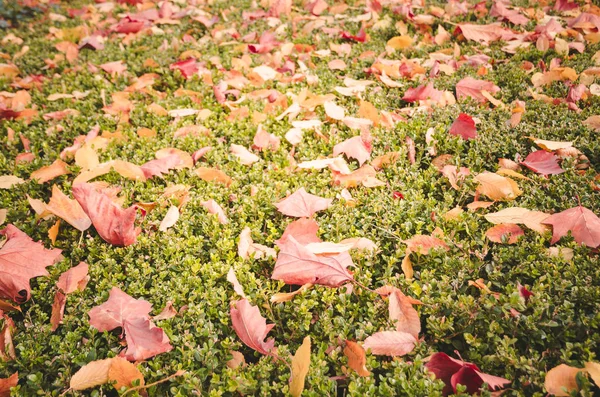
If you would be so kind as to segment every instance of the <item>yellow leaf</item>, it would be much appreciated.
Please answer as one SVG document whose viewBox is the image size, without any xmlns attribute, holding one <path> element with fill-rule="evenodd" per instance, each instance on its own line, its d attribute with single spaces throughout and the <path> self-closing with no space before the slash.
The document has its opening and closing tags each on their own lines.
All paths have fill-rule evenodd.
<svg viewBox="0 0 600 397">
<path fill-rule="evenodd" d="M 89 146 L 85 145 L 76 151 L 75 156 L 75 163 L 84 170 L 91 170 L 99 165 L 99 159 L 96 151 Z"/>
<path fill-rule="evenodd" d="M 475 177 L 475 180 L 480 184 L 477 189 L 479 193 L 484 195 L 495 201 L 509 200 L 513 200 L 522 193 L 514 180 L 502 176 L 495 173 L 487 172 L 483 172 Z"/>
<path fill-rule="evenodd" d="M 577 373 L 581 371 L 585 371 L 585 369 L 572 367 L 564 364 L 562 364 L 552 369 L 546 374 L 545 383 L 545 387 L 548 393 L 557 396 L 570 396 L 570 391 L 579 390 L 576 380 Z"/>
<path fill-rule="evenodd" d="M 366 356 L 364 348 L 357 343 L 352 341 L 346 340 L 346 345 L 343 351 L 345 356 L 348 358 L 348 366 L 358 373 L 358 375 L 365 377 L 370 375 L 370 373 L 366 367 Z"/>
<path fill-rule="evenodd" d="M 48 236 L 50 239 L 53 245 L 55 244 L 59 231 L 59 229 L 61 221 L 59 218 L 55 223 L 48 231 Z"/>
<path fill-rule="evenodd" d="M 292 365 L 292 370 L 290 386 L 290 393 L 293 397 L 297 397 L 301 395 L 305 384 L 305 378 L 308 372 L 310 364 L 310 350 L 311 344 L 310 337 L 308 336 L 304 338 L 303 343 L 298 349 L 292 360 L 291 367 Z"/>
<path fill-rule="evenodd" d="M 123 387 L 131 387 L 134 380 L 140 380 L 140 385 L 145 385 L 144 378 L 142 374 L 135 365 L 120 357 L 114 357 L 108 371 L 108 380 L 116 382 L 114 385 L 115 389 L 119 390 Z"/>
<path fill-rule="evenodd" d="M 394 49 L 397 50 L 409 48 L 412 44 L 412 38 L 408 36 L 397 36 L 392 38 L 387 42 L 386 46 Z"/>
<path fill-rule="evenodd" d="M 401 267 L 406 279 L 412 279 L 414 273 L 411 260 L 410 257 L 410 253 L 409 255 L 408 251 L 402 262 Z"/>
<path fill-rule="evenodd" d="M 76 372 L 72 377 L 70 381 L 70 388 L 74 390 L 83 390 L 107 383 L 109 379 L 109 371 L 113 359 L 105 359 L 101 360 L 93 361 L 85 365 Z"/>
</svg>

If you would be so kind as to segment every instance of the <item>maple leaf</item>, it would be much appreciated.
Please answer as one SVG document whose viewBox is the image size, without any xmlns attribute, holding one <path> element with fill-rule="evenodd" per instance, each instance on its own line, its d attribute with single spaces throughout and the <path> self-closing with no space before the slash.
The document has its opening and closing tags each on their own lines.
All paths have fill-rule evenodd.
<svg viewBox="0 0 600 397">
<path fill-rule="evenodd" d="M 417 341 L 415 337 L 409 333 L 397 331 L 381 331 L 383 332 L 378 332 L 370 336 L 364 341 L 363 346 L 366 350 L 370 349 L 372 354 L 379 355 L 398 356 L 402 356 L 411 352 L 414 348 Z"/>
<path fill-rule="evenodd" d="M 558 157 L 552 153 L 547 152 L 544 150 L 538 150 L 531 153 L 520 164 L 525 166 L 535 172 L 545 176 L 548 175 L 556 175 L 565 172 L 558 164 Z"/>
<path fill-rule="evenodd" d="M 541 222 L 544 224 L 551 225 L 553 229 L 551 244 L 554 244 L 570 231 L 575 241 L 580 244 L 584 244 L 589 247 L 594 248 L 600 246 L 600 219 L 590 210 L 580 205 L 553 215 Z"/>
<path fill-rule="evenodd" d="M 486 91 L 491 94 L 493 94 L 500 91 L 500 88 L 493 83 L 489 81 L 482 80 L 478 80 L 471 77 L 465 77 L 456 84 L 456 89 L 457 99 L 464 99 L 470 97 L 480 102 L 480 103 L 484 103 L 489 100 L 482 94 L 482 91 Z"/>
<path fill-rule="evenodd" d="M 347 267 L 353 262 L 347 253 L 343 253 L 333 256 L 318 256 L 310 252 L 307 248 L 296 241 L 292 235 L 287 237 L 285 242 L 279 244 L 280 251 L 271 278 L 277 280 L 281 280 L 288 284 L 302 285 L 307 284 L 317 284 L 332 287 L 338 287 L 348 282 L 353 281 L 352 275 L 348 272 Z"/>
<path fill-rule="evenodd" d="M 477 137 L 477 133 L 475 123 L 472 117 L 464 113 L 460 113 L 458 118 L 454 121 L 449 130 L 450 135 L 456 135 L 461 136 L 464 140 L 473 139 Z"/>
<path fill-rule="evenodd" d="M 506 379 L 482 373 L 478 367 L 474 364 L 454 359 L 443 353 L 439 352 L 432 355 L 425 366 L 426 369 L 434 374 L 436 378 L 442 380 L 446 385 L 443 391 L 444 395 L 456 393 L 458 384 L 466 385 L 468 393 L 472 394 L 479 391 L 484 382 L 488 384 L 488 389 L 493 390 L 500 389 L 511 382 Z"/>
<path fill-rule="evenodd" d="M 442 96 L 442 91 L 437 90 L 433 87 L 433 83 L 429 83 L 426 85 L 422 85 L 418 87 L 407 89 L 402 99 L 402 100 L 408 102 L 414 102 L 424 100 L 429 100 L 438 101 Z"/>
<path fill-rule="evenodd" d="M 273 348 L 275 341 L 271 338 L 265 342 L 266 336 L 275 324 L 266 325 L 266 320 L 260 313 L 258 307 L 251 305 L 247 299 L 240 300 L 231 302 L 230 309 L 230 314 L 234 330 L 243 343 L 262 354 L 268 355 Z"/>
<path fill-rule="evenodd" d="M 306 218 L 303 218 L 296 220 L 289 224 L 280 238 L 274 242 L 279 246 L 285 243 L 290 236 L 293 236 L 296 241 L 302 245 L 306 245 L 310 243 L 316 243 L 321 242 L 321 239 L 317 237 L 319 226 L 315 220 Z"/>
<path fill-rule="evenodd" d="M 347 157 L 357 159 L 361 167 L 365 161 L 366 161 L 370 158 L 371 152 L 371 146 L 370 142 L 366 142 L 363 138 L 363 136 L 356 136 L 346 140 L 334 146 L 333 151 L 333 155 L 337 156 L 343 152 Z"/>
<path fill-rule="evenodd" d="M 124 357 L 131 361 L 145 360 L 158 354 L 172 350 L 168 337 L 161 328 L 156 327 L 150 320 L 149 312 L 153 306 L 147 301 L 133 298 L 114 286 L 109 293 L 109 299 L 104 303 L 91 309 L 88 313 L 90 320 L 90 325 L 102 332 L 111 330 L 122 326 L 127 344 L 127 349 Z"/>
<path fill-rule="evenodd" d="M 312 217 L 317 212 L 329 208 L 333 200 L 320 197 L 309 193 L 302 187 L 294 193 L 279 202 L 274 204 L 278 211 L 287 216 L 300 217 Z"/>
<path fill-rule="evenodd" d="M 85 183 L 73 187 L 72 191 L 75 198 L 80 205 L 91 220 L 99 235 L 107 242 L 114 245 L 123 246 L 134 244 L 140 231 L 135 229 L 134 224 L 137 210 L 137 206 L 132 206 L 125 210 L 111 200 L 109 196 L 102 192 L 98 192 L 93 185 Z"/>
<path fill-rule="evenodd" d="M 54 264 L 60 259 L 61 249 L 45 249 L 41 243 L 35 242 L 26 234 L 10 223 L 0 234 L 6 236 L 6 241 L 0 250 L 0 297 L 8 298 L 18 303 L 23 303 L 29 300 L 31 296 L 30 279 L 36 277 L 49 275 L 45 268 Z"/>
</svg>

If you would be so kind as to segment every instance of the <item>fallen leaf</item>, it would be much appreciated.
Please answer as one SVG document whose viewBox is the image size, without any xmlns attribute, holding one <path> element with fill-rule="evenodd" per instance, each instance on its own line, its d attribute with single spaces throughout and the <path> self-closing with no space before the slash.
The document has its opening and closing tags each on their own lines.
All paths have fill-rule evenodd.
<svg viewBox="0 0 600 397">
<path fill-rule="evenodd" d="M 247 299 L 246 295 L 244 293 L 243 289 L 236 276 L 235 272 L 233 268 L 230 268 L 227 275 L 227 281 L 229 281 L 233 286 L 235 292 L 241 297 L 245 299 Z"/>
<path fill-rule="evenodd" d="M 60 259 L 61 253 L 61 249 L 53 249 L 49 250 L 45 249 L 41 243 L 36 243 L 28 236 L 13 225 L 10 224 L 0 232 L 0 234 L 6 236 L 6 241 L 0 250 L 0 297 L 8 298 L 18 303 L 23 303 L 29 300 L 31 296 L 30 279 L 36 277 L 50 275 L 45 268 L 54 264 Z"/>
<path fill-rule="evenodd" d="M 477 188 L 477 192 L 486 196 L 495 201 L 513 200 L 522 194 L 516 182 L 509 178 L 504 177 L 495 173 L 488 172 L 484 172 L 475 176 L 475 180 L 480 183 Z"/>
<path fill-rule="evenodd" d="M 179 209 L 177 206 L 171 206 L 164 217 L 159 226 L 159 231 L 163 232 L 167 231 L 170 227 L 174 226 L 179 218 L 180 214 Z"/>
<path fill-rule="evenodd" d="M 22 179 L 13 175 L 4 175 L 0 176 L 0 189 L 9 189 L 16 185 L 21 184 L 25 182 L 26 181 Z"/>
<path fill-rule="evenodd" d="M 383 332 L 378 332 L 370 336 L 364 341 L 363 346 L 365 349 L 370 350 L 372 354 L 378 355 L 401 356 L 408 354 L 413 350 L 417 341 L 414 336 L 406 332 L 392 331 L 381 331 Z"/>
<path fill-rule="evenodd" d="M 456 135 L 460 136 L 464 139 L 474 139 L 477 137 L 477 133 L 475 123 L 472 117 L 464 113 L 460 113 L 458 118 L 454 121 L 449 130 L 450 135 Z"/>
<path fill-rule="evenodd" d="M 456 89 L 457 99 L 461 100 L 470 97 L 481 103 L 484 103 L 489 100 L 483 95 L 482 96 L 482 91 L 486 91 L 489 93 L 494 94 L 500 91 L 500 88 L 491 82 L 483 80 L 478 80 L 471 77 L 465 77 L 456 84 Z"/>
<path fill-rule="evenodd" d="M 57 158 L 51 165 L 43 167 L 31 173 L 30 179 L 37 181 L 37 183 L 41 184 L 53 179 L 59 176 L 65 175 L 70 173 L 67 168 L 67 164 L 63 161 Z"/>
<path fill-rule="evenodd" d="M 421 325 L 418 313 L 413 307 L 410 299 L 405 296 L 400 290 L 397 290 L 389 296 L 389 317 L 391 321 L 395 322 L 396 330 L 400 332 L 406 332 L 413 336 L 417 339 L 421 329 Z"/>
<path fill-rule="evenodd" d="M 595 362 L 586 362 L 585 365 L 585 369 L 588 373 L 596 385 L 596 386 L 600 386 L 600 364 Z"/>
<path fill-rule="evenodd" d="M 101 385 L 107 383 L 109 379 L 108 373 L 112 363 L 112 359 L 104 359 L 90 362 L 79 369 L 71 378 L 69 386 L 73 390 L 83 390 Z"/>
<path fill-rule="evenodd" d="M 346 340 L 345 345 L 343 352 L 348 359 L 348 366 L 356 372 L 359 376 L 366 377 L 372 374 L 367 370 L 366 365 L 366 355 L 365 351 L 362 346 L 355 342 L 354 341 Z"/>
<path fill-rule="evenodd" d="M 109 196 L 102 192 L 97 191 L 93 185 L 85 183 L 73 187 L 72 191 L 75 198 L 85 212 L 91 220 L 98 234 L 108 243 L 119 246 L 127 246 L 135 243 L 139 232 L 134 225 L 137 209 L 135 205 L 125 210 L 113 202 Z"/>
<path fill-rule="evenodd" d="M 223 172 L 214 168 L 200 167 L 195 170 L 195 172 L 198 176 L 205 181 L 210 182 L 216 182 L 221 183 L 228 186 L 234 181 Z"/>
<path fill-rule="evenodd" d="M 206 201 L 201 201 L 200 204 L 201 205 L 206 208 L 208 212 L 212 214 L 216 214 L 218 219 L 219 223 L 224 224 L 230 223 L 223 209 L 215 200 L 211 199 Z"/>
<path fill-rule="evenodd" d="M 297 295 L 309 289 L 314 285 L 312 284 L 305 284 L 295 291 L 287 293 L 277 293 L 272 296 L 270 300 L 270 302 L 275 303 L 281 303 L 290 301 Z"/>
<path fill-rule="evenodd" d="M 486 236 L 490 241 L 498 243 L 504 243 L 505 239 L 507 244 L 515 244 L 524 233 L 522 229 L 518 225 L 514 224 L 499 224 L 494 226 L 486 231 Z"/>
<path fill-rule="evenodd" d="M 572 367 L 564 364 L 561 364 L 548 371 L 545 378 L 544 387 L 548 393 L 557 396 L 570 396 L 572 391 L 578 391 L 579 389 L 576 379 L 577 374 L 581 371 L 585 371 L 585 369 Z"/>
<path fill-rule="evenodd" d="M 231 359 L 226 362 L 226 366 L 231 369 L 235 369 L 239 367 L 240 366 L 244 366 L 245 364 L 245 359 L 242 353 L 235 351 L 228 352 L 232 355 L 232 359 Z"/>
<path fill-rule="evenodd" d="M 291 361 L 291 372 L 289 390 L 290 388 L 290 394 L 294 397 L 299 397 L 304 389 L 306 376 L 309 370 L 310 364 L 310 353 L 311 343 L 310 336 L 306 336 L 303 341 L 302 345 L 297 350 Z"/>
<path fill-rule="evenodd" d="M 274 339 L 264 340 L 269 332 L 274 326 L 274 324 L 266 325 L 266 319 L 262 317 L 259 310 L 256 306 L 252 306 L 246 298 L 240 300 L 231 302 L 230 309 L 230 313 L 233 327 L 236 333 L 243 343 L 262 354 L 268 355 L 273 348 L 275 343 Z"/>
<path fill-rule="evenodd" d="M 254 163 L 259 161 L 261 159 L 257 156 L 244 147 L 240 145 L 232 144 L 230 147 L 230 152 L 239 159 L 240 163 L 244 165 L 251 165 Z"/>
<path fill-rule="evenodd" d="M 334 146 L 333 151 L 333 155 L 337 156 L 343 153 L 349 158 L 352 158 L 358 160 L 360 167 L 366 161 L 370 158 L 371 151 L 371 147 L 370 143 L 364 141 L 363 136 L 356 136 L 338 144 Z"/>
<path fill-rule="evenodd" d="M 556 175 L 565 172 L 558 164 L 558 160 L 557 156 L 544 150 L 538 150 L 531 153 L 520 164 L 525 166 L 531 170 L 535 172 L 545 176 L 550 175 Z"/>
<path fill-rule="evenodd" d="M 11 393 L 11 388 L 16 387 L 18 384 L 18 372 L 16 372 L 7 378 L 0 378 L 0 397 L 10 397 Z"/>
<path fill-rule="evenodd" d="M 67 196 L 55 185 L 52 186 L 52 196 L 46 207 L 48 211 L 62 219 L 80 231 L 85 231 L 92 225 L 92 221 L 85 212 L 77 200 L 71 199 Z"/>
<path fill-rule="evenodd" d="M 553 215 L 541 222 L 544 224 L 551 225 L 553 229 L 551 244 L 554 244 L 563 237 L 570 231 L 575 241 L 580 244 L 584 244 L 589 247 L 594 248 L 600 246 L 600 218 L 588 209 L 580 205 Z"/>
<path fill-rule="evenodd" d="M 51 241 L 52 245 L 55 245 L 56 241 L 56 240 L 58 236 L 60 225 L 61 220 L 59 218 L 54 224 L 53 226 L 49 228 L 48 232 L 48 236 Z"/>
<path fill-rule="evenodd" d="M 548 226 L 541 223 L 551 215 L 542 212 L 529 210 L 525 208 L 515 207 L 510 207 L 497 212 L 488 214 L 484 216 L 488 221 L 494 224 L 508 223 L 513 224 L 522 224 L 539 233 L 543 233 L 548 230 Z"/>
<path fill-rule="evenodd" d="M 118 356 L 113 358 L 108 371 L 108 381 L 112 381 L 116 390 L 119 390 L 124 387 L 128 388 L 132 387 L 135 380 L 139 380 L 140 386 L 145 384 L 143 375 L 135 365 L 124 359 Z"/>
<path fill-rule="evenodd" d="M 289 236 L 284 243 L 279 244 L 280 251 L 271 278 L 275 280 L 281 280 L 288 284 L 302 285 L 307 284 L 315 284 L 333 287 L 337 287 L 354 280 L 347 269 L 348 264 L 345 258 L 349 258 L 348 254 L 344 253 L 333 256 L 318 256 L 312 253 L 306 248 L 295 240 L 294 236 Z"/>
<path fill-rule="evenodd" d="M 330 207 L 333 200 L 320 197 L 309 193 L 302 187 L 293 194 L 274 204 L 278 211 L 287 216 L 300 217 L 312 217 L 316 212 L 324 210 Z"/>
<path fill-rule="evenodd" d="M 414 252 L 425 255 L 429 254 L 432 249 L 440 248 L 448 252 L 449 248 L 446 243 L 442 240 L 436 237 L 423 235 L 416 235 L 408 239 L 403 241 L 407 246 L 407 252 Z"/>
</svg>

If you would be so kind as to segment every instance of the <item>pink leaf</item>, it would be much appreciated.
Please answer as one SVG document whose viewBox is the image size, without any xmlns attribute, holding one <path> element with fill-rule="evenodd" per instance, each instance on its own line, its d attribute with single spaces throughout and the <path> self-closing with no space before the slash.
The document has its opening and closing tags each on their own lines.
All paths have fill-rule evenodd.
<svg viewBox="0 0 600 397">
<path fill-rule="evenodd" d="M 258 156 L 252 153 L 246 148 L 243 146 L 235 144 L 230 145 L 230 152 L 239 159 L 240 163 L 244 165 L 251 165 L 254 163 L 259 161 L 260 159 Z"/>
<path fill-rule="evenodd" d="M 30 279 L 36 277 L 49 275 L 45 268 L 57 262 L 60 258 L 61 250 L 57 249 L 46 250 L 40 242 L 35 242 L 28 236 L 13 225 L 10 224 L 0 232 L 0 234 L 6 236 L 6 241 L 0 250 L 0 297 L 4 298 L 8 298 L 18 303 L 23 303 L 30 299 Z"/>
<path fill-rule="evenodd" d="M 309 284 L 317 284 L 332 287 L 338 287 L 353 280 L 352 275 L 348 272 L 347 267 L 353 263 L 347 252 L 332 256 L 318 256 L 309 251 L 306 247 L 297 242 L 293 236 L 289 236 L 284 243 L 279 244 L 280 251 L 271 278 L 277 280 L 281 280 L 288 284 L 300 285 Z"/>
<path fill-rule="evenodd" d="M 179 70 L 184 77 L 188 79 L 196 74 L 199 70 L 199 66 L 194 58 L 190 58 L 185 60 L 176 62 L 170 65 L 170 70 Z"/>
<path fill-rule="evenodd" d="M 396 321 L 396 330 L 400 332 L 405 332 L 417 338 L 421 330 L 421 325 L 418 313 L 413 307 L 410 299 L 399 290 L 397 289 L 389 296 L 389 316 L 391 321 Z"/>
<path fill-rule="evenodd" d="M 513 9 L 508 9 L 505 4 L 502 0 L 496 0 L 492 6 L 490 10 L 490 16 L 496 17 L 507 20 L 512 23 L 516 25 L 526 25 L 529 21 L 529 19 L 523 15 L 517 10 Z"/>
<path fill-rule="evenodd" d="M 223 224 L 227 224 L 229 221 L 223 209 L 215 200 L 211 199 L 206 201 L 201 201 L 200 204 L 207 209 L 208 212 L 212 214 L 216 214 L 218 219 L 219 223 Z"/>
<path fill-rule="evenodd" d="M 450 128 L 449 133 L 453 135 L 457 135 L 467 140 L 477 138 L 477 133 L 475 123 L 472 117 L 464 113 L 460 113 L 458 118 L 454 121 Z"/>
<path fill-rule="evenodd" d="M 99 65 L 100 68 L 106 72 L 112 75 L 112 74 L 121 75 L 127 70 L 127 65 L 122 61 L 114 61 L 116 62 L 111 62 Z"/>
<path fill-rule="evenodd" d="M 56 286 L 60 289 L 66 294 L 72 293 L 78 290 L 83 290 L 89 278 L 88 273 L 89 268 L 88 264 L 84 262 L 80 262 L 77 266 L 73 267 L 61 274 L 57 283 Z"/>
<path fill-rule="evenodd" d="M 545 224 L 552 225 L 553 229 L 553 234 L 551 244 L 554 244 L 570 231 L 576 242 L 594 248 L 600 246 L 600 218 L 587 208 L 581 206 L 577 206 L 550 216 L 541 223 Z"/>
<path fill-rule="evenodd" d="M 558 164 L 558 160 L 557 156 L 552 153 L 547 152 L 543 150 L 537 150 L 537 151 L 530 153 L 523 162 L 519 163 L 533 171 L 542 175 L 554 175 L 563 173 L 566 170 L 561 169 Z"/>
<path fill-rule="evenodd" d="M 317 212 L 329 208 L 333 200 L 320 197 L 306 192 L 303 186 L 302 188 L 286 198 L 275 204 L 275 207 L 284 215 L 295 217 L 311 217 Z"/>
<path fill-rule="evenodd" d="M 269 332 L 275 326 L 272 324 L 266 325 L 266 319 L 262 317 L 259 310 L 256 306 L 252 306 L 247 299 L 242 299 L 237 301 L 232 302 L 230 306 L 230 313 L 233 327 L 236 333 L 243 343 L 262 354 L 268 355 L 273 348 L 275 343 L 274 339 L 264 340 Z"/>
<path fill-rule="evenodd" d="M 139 317 L 124 321 L 123 328 L 127 345 L 127 349 L 125 352 L 125 358 L 130 361 L 142 361 L 162 353 L 171 351 L 173 347 L 170 344 L 169 339 L 162 328 L 156 327 L 150 319 L 145 317 Z"/>
<path fill-rule="evenodd" d="M 363 346 L 365 350 L 370 349 L 372 354 L 378 355 L 401 356 L 411 352 L 414 348 L 417 341 L 415 337 L 409 333 L 396 331 L 381 331 L 383 332 L 378 332 L 370 336 L 364 341 Z"/>
<path fill-rule="evenodd" d="M 502 223 L 494 226 L 487 230 L 486 236 L 490 241 L 498 243 L 503 243 L 505 239 L 507 244 L 513 244 L 517 243 L 520 237 L 524 236 L 524 232 L 521 227 L 515 224 L 506 224 Z"/>
<path fill-rule="evenodd" d="M 290 223 L 286 228 L 283 234 L 275 243 L 279 246 L 286 243 L 286 242 L 291 235 L 299 244 L 304 245 L 321 242 L 321 239 L 317 237 L 319 226 L 315 220 L 306 218 L 301 218 Z"/>
<path fill-rule="evenodd" d="M 74 196 L 91 220 L 99 235 L 108 243 L 119 246 L 126 246 L 134 244 L 140 231 L 135 229 L 134 223 L 138 206 L 132 206 L 125 210 L 111 200 L 109 196 L 96 190 L 92 184 L 83 183 L 73 187 L 72 191 Z"/>
<path fill-rule="evenodd" d="M 481 92 L 485 90 L 491 94 L 493 94 L 501 90 L 500 88 L 491 82 L 483 80 L 478 80 L 471 77 L 465 77 L 456 84 L 456 88 L 457 98 L 460 100 L 469 97 L 473 98 L 481 103 L 485 103 L 488 99 Z"/>
<path fill-rule="evenodd" d="M 148 161 L 141 166 L 141 168 L 146 178 L 150 178 L 155 176 L 162 177 L 162 175 L 168 172 L 172 169 L 176 169 L 180 168 L 185 165 L 180 156 L 176 154 L 171 154 L 164 157 Z"/>
<path fill-rule="evenodd" d="M 370 158 L 371 150 L 371 144 L 364 141 L 362 136 L 356 136 L 346 140 L 334 146 L 333 151 L 333 155 L 337 156 L 343 152 L 348 158 L 353 158 L 358 160 L 360 167 L 366 161 Z"/>
<path fill-rule="evenodd" d="M 466 39 L 474 41 L 488 45 L 491 42 L 510 37 L 511 32 L 501 27 L 500 24 L 493 24 L 485 25 L 464 23 L 462 24 L 458 24 L 454 32 L 455 35 L 461 32 Z"/>
</svg>

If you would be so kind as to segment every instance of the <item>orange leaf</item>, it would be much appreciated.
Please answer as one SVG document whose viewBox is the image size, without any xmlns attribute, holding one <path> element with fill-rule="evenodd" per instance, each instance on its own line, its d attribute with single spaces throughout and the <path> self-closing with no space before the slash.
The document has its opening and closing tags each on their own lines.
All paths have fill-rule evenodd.
<svg viewBox="0 0 600 397">
<path fill-rule="evenodd" d="M 371 374 L 366 367 L 366 355 L 365 351 L 362 346 L 357 343 L 352 341 L 346 340 L 345 342 L 346 344 L 343 351 L 345 356 L 348 358 L 348 366 L 355 371 L 356 371 L 359 376 L 366 377 Z"/>
</svg>

